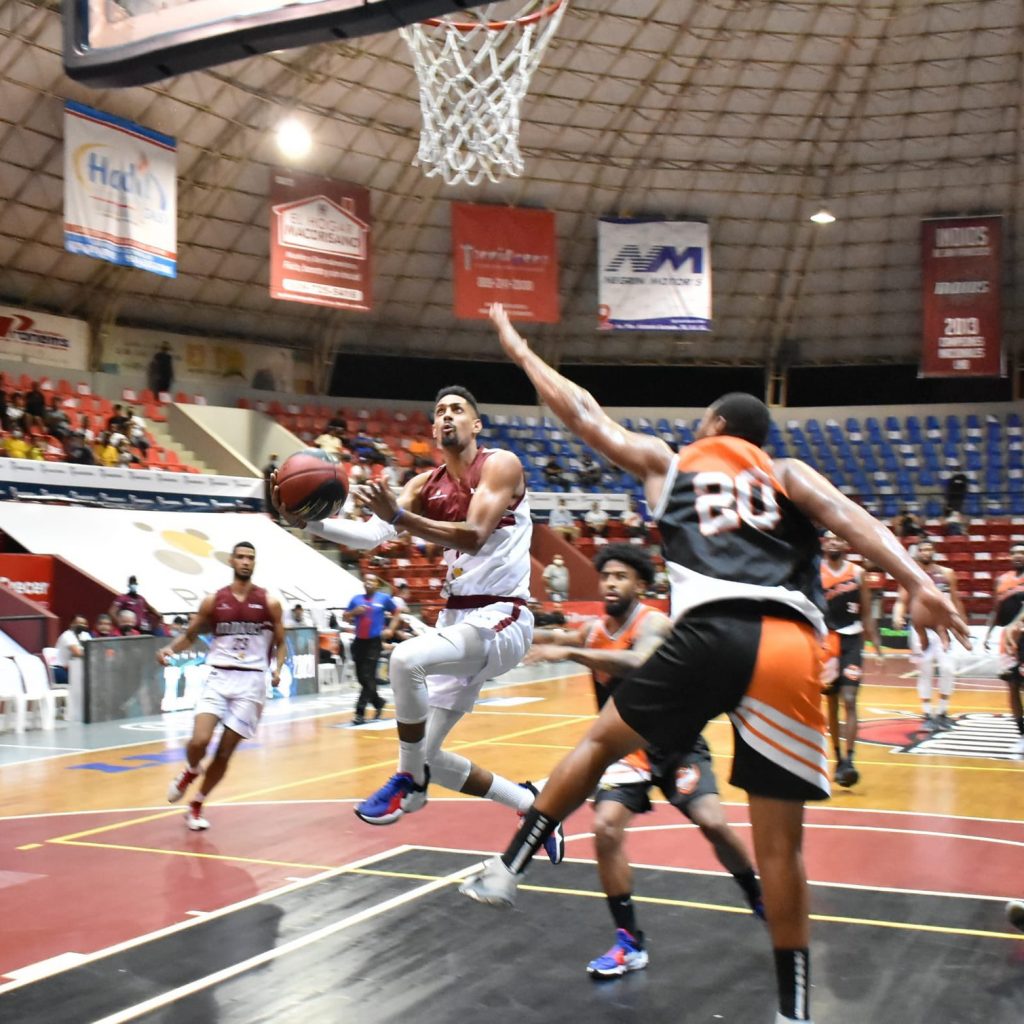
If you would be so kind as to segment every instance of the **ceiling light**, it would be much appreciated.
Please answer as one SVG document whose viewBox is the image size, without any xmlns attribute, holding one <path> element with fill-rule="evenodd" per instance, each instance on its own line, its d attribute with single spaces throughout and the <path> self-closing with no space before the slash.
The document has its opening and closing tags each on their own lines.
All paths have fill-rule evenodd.
<svg viewBox="0 0 1024 1024">
<path fill-rule="evenodd" d="M 808 218 L 813 222 L 820 225 L 830 224 L 836 222 L 836 218 L 827 208 L 823 207 Z"/>
<path fill-rule="evenodd" d="M 290 157 L 302 157 L 308 153 L 312 144 L 311 136 L 307 128 L 300 122 L 294 118 L 288 118 L 279 125 L 276 132 L 277 145 L 283 154 Z"/>
</svg>

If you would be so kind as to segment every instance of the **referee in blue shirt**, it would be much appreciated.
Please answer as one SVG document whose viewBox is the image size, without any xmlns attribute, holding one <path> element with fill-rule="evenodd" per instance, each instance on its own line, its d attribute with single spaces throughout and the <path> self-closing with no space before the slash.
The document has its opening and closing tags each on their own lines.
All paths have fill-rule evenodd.
<svg viewBox="0 0 1024 1024">
<path fill-rule="evenodd" d="M 375 575 L 367 574 L 363 579 L 364 593 L 353 597 L 344 614 L 345 619 L 355 623 L 356 631 L 351 646 L 351 652 L 356 673 L 361 689 L 357 701 L 352 725 L 361 725 L 365 723 L 365 713 L 368 703 L 375 707 L 375 717 L 379 718 L 386 701 L 377 694 L 376 673 L 382 647 L 382 640 L 391 638 L 400 621 L 400 611 L 397 604 L 389 595 L 379 592 L 380 581 Z"/>
</svg>

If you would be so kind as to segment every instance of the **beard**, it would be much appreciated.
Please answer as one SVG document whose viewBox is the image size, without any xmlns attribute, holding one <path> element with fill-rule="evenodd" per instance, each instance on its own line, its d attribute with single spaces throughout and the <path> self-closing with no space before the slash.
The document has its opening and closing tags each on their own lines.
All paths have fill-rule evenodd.
<svg viewBox="0 0 1024 1024">
<path fill-rule="evenodd" d="M 619 597 L 613 600 L 606 599 L 604 603 L 606 614 L 617 619 L 623 618 L 630 608 L 633 603 L 633 598 L 628 598 Z"/>
</svg>

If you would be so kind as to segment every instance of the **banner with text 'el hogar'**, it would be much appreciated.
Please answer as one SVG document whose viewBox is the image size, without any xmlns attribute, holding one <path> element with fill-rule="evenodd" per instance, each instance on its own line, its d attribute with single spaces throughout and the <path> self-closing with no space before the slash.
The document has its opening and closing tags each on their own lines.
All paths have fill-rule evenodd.
<svg viewBox="0 0 1024 1024">
<path fill-rule="evenodd" d="M 711 331 L 711 273 L 709 228 L 706 223 L 681 221 L 602 218 L 599 224 L 599 329 L 607 330 Z"/>
<path fill-rule="evenodd" d="M 64 206 L 65 250 L 170 277 L 176 277 L 176 139 L 69 100 L 65 105 L 64 135 Z"/>
</svg>

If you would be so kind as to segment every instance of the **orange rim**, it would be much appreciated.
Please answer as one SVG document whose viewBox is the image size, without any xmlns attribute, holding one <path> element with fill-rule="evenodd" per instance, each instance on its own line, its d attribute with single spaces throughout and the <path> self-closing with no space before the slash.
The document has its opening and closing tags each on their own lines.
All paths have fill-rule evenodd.
<svg viewBox="0 0 1024 1024">
<path fill-rule="evenodd" d="M 461 32 L 469 32 L 481 27 L 484 27 L 490 31 L 500 31 L 513 24 L 525 26 L 535 23 L 551 15 L 567 1 L 565 0 L 555 0 L 546 7 L 532 14 L 519 18 L 493 22 L 454 22 L 441 18 L 435 18 L 425 19 L 423 24 L 433 27 L 447 26 Z"/>
</svg>

